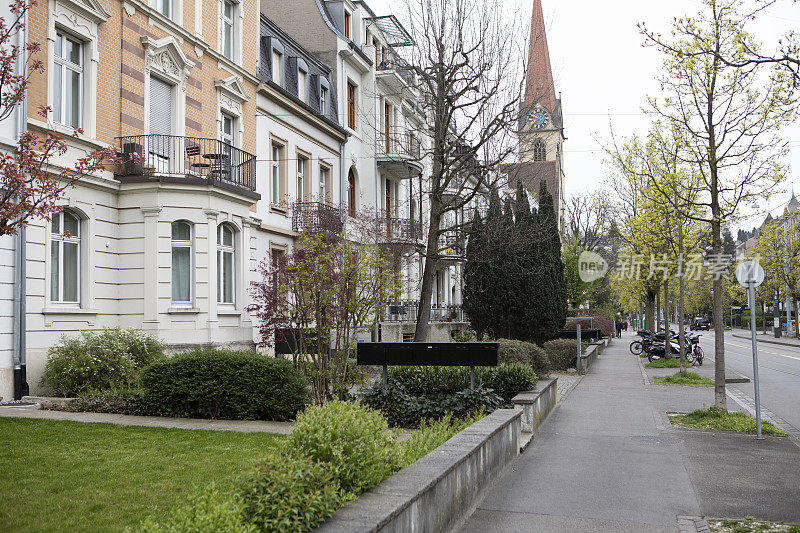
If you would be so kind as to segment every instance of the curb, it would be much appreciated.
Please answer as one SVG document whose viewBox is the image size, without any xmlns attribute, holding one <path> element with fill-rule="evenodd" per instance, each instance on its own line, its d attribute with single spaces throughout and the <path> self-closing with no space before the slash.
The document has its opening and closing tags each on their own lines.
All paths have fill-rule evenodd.
<svg viewBox="0 0 800 533">
<path fill-rule="evenodd" d="M 796 343 L 791 343 L 773 340 L 771 339 L 763 339 L 756 336 L 758 342 L 779 345 L 790 347 L 800 348 L 800 344 Z M 751 336 L 732 334 L 732 337 L 740 339 L 751 340 Z"/>
</svg>

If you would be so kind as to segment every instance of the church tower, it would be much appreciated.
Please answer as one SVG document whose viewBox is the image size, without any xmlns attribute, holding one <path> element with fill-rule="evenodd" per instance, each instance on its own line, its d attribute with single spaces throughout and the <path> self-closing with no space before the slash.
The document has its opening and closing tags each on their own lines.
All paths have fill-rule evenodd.
<svg viewBox="0 0 800 533">
<path fill-rule="evenodd" d="M 564 134 L 561 97 L 555 90 L 551 67 L 542 8 L 542 0 L 533 0 L 532 20 L 524 99 L 520 113 L 518 137 L 519 141 L 519 162 L 510 176 L 514 182 L 519 178 L 534 194 L 538 194 L 541 180 L 545 180 L 549 191 L 554 198 L 554 209 L 558 218 L 560 232 L 564 227 L 565 207 L 564 192 L 563 145 L 565 139 Z"/>
</svg>

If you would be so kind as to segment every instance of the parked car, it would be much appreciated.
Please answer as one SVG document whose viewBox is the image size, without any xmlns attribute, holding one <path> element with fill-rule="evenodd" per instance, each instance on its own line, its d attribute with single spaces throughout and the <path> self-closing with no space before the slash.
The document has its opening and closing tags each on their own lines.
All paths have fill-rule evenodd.
<svg viewBox="0 0 800 533">
<path fill-rule="evenodd" d="M 695 317 L 692 321 L 690 325 L 690 330 L 701 330 L 710 331 L 710 323 L 709 319 L 700 317 Z"/>
</svg>

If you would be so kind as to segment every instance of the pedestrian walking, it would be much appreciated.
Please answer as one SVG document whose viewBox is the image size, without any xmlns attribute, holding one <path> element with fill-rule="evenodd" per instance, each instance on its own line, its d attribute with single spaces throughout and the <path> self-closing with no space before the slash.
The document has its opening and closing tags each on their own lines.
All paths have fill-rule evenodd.
<svg viewBox="0 0 800 533">
<path fill-rule="evenodd" d="M 620 320 L 616 320 L 615 325 L 616 331 L 616 335 L 619 339 L 621 336 L 622 327 L 622 323 Z"/>
<path fill-rule="evenodd" d="M 623 324 L 623 329 L 626 333 L 627 332 L 628 326 L 628 322 L 626 319 Z"/>
</svg>

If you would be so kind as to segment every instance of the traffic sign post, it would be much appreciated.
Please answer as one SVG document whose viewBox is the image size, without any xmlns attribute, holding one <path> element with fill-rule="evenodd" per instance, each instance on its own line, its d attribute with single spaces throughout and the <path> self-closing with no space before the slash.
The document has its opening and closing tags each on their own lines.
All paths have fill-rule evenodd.
<svg viewBox="0 0 800 533">
<path fill-rule="evenodd" d="M 748 293 L 748 303 L 750 308 L 751 320 L 751 335 L 753 359 L 754 383 L 756 417 L 757 435 L 757 439 L 763 439 L 761 424 L 760 394 L 759 385 L 757 340 L 756 336 L 755 295 L 755 288 L 759 286 L 764 280 L 764 271 L 760 264 L 755 261 L 745 261 L 738 266 L 736 270 L 736 276 L 739 284 L 746 288 Z"/>
</svg>

